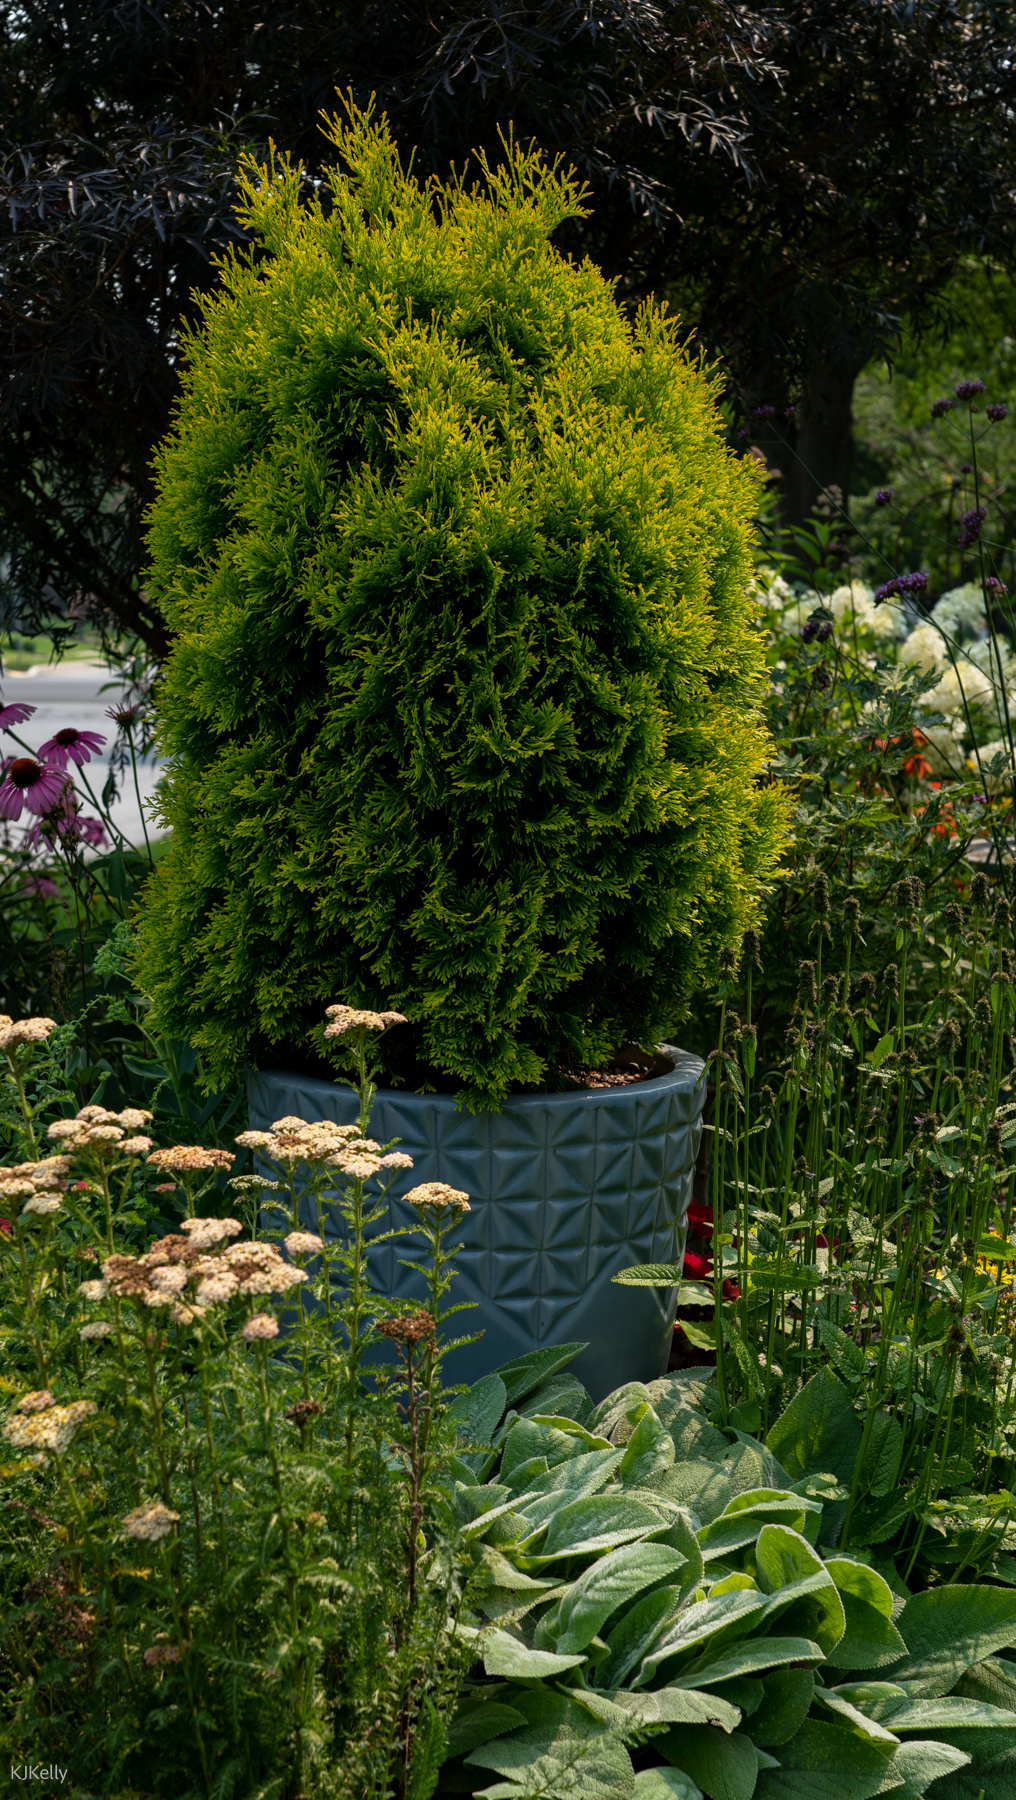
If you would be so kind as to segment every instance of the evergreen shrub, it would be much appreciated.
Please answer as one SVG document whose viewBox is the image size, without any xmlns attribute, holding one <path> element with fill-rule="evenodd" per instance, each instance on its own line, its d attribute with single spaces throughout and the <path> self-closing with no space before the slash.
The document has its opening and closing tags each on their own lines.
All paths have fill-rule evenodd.
<svg viewBox="0 0 1016 1800">
<path fill-rule="evenodd" d="M 648 305 L 630 323 L 597 270 L 560 255 L 551 234 L 583 208 L 573 180 L 513 146 L 477 187 L 421 185 L 402 168 L 384 125 L 355 114 L 330 129 L 340 159 L 320 194 L 304 199 L 300 172 L 284 160 L 243 170 L 241 217 L 254 247 L 232 255 L 187 347 L 182 404 L 158 461 L 158 494 L 150 519 L 151 582 L 175 637 L 159 705 L 172 847 L 152 879 L 142 913 L 140 972 L 162 1029 L 193 1040 L 220 1076 L 307 1045 L 323 999 L 398 1007 L 413 1023 L 391 1035 L 394 1074 L 463 1090 L 468 1104 L 498 1105 L 510 1089 L 547 1082 L 673 1024 L 719 947 L 743 930 L 782 836 L 781 796 L 755 780 L 765 761 L 763 650 L 747 588 L 756 475 L 724 447 L 711 378 L 682 348 L 677 324 Z"/>
</svg>

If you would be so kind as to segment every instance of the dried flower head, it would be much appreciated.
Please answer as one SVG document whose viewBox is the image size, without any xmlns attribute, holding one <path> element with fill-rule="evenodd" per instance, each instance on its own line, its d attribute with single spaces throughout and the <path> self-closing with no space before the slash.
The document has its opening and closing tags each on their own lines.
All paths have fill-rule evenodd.
<svg viewBox="0 0 1016 1800">
<path fill-rule="evenodd" d="M 252 1315 L 244 1324 L 241 1334 L 245 1341 L 264 1340 L 273 1339 L 279 1335 L 279 1327 L 278 1322 L 274 1317 L 262 1313 Z"/>
<path fill-rule="evenodd" d="M 134 1508 L 124 1517 L 123 1524 L 126 1535 L 136 1540 L 157 1542 L 169 1535 L 174 1524 L 179 1523 L 180 1515 L 157 1501 Z"/>
<path fill-rule="evenodd" d="M 322 1414 L 323 1408 L 321 1403 L 312 1399 L 304 1399 L 286 1408 L 285 1415 L 287 1419 L 301 1427 L 306 1424 L 309 1420 Z"/>
<path fill-rule="evenodd" d="M 173 1322 L 181 1327 L 197 1323 L 205 1316 L 207 1309 L 199 1304 L 177 1304 L 172 1308 L 170 1316 Z"/>
<path fill-rule="evenodd" d="M 61 1202 L 57 1196 L 36 1194 L 33 1198 L 26 1200 L 21 1210 L 22 1215 L 29 1214 L 43 1216 L 49 1216 L 61 1210 Z"/>
<path fill-rule="evenodd" d="M 457 1190 L 442 1182 L 433 1181 L 421 1184 L 411 1189 L 405 1198 L 408 1203 L 417 1207 L 442 1209 L 448 1207 L 463 1213 L 470 1211 L 468 1192 Z"/>
<path fill-rule="evenodd" d="M 391 1341 L 411 1345 L 433 1336 L 435 1329 L 435 1321 L 430 1313 L 422 1309 L 415 1314 L 379 1321 L 378 1330 Z"/>
<path fill-rule="evenodd" d="M 44 1042 L 57 1027 L 56 1021 L 44 1016 L 32 1017 L 28 1019 L 15 1022 L 9 1016 L 0 1014 L 0 1050 L 7 1050 L 26 1045 L 32 1045 Z"/>
<path fill-rule="evenodd" d="M 185 1286 L 188 1278 L 188 1271 L 181 1261 L 172 1265 L 161 1265 L 151 1269 L 150 1278 L 152 1288 L 171 1297 L 180 1293 Z"/>
</svg>

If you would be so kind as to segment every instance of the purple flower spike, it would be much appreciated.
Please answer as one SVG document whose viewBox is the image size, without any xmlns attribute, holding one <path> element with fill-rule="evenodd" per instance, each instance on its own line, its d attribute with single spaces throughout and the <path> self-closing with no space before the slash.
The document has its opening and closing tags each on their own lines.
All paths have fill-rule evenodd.
<svg viewBox="0 0 1016 1800">
<path fill-rule="evenodd" d="M 955 401 L 948 398 L 944 398 L 935 401 L 932 405 L 930 410 L 932 419 L 937 419 L 946 415 L 954 409 L 955 405 Z"/>
<path fill-rule="evenodd" d="M 887 506 L 891 503 L 894 497 L 894 489 L 891 487 L 877 489 L 874 498 L 874 505 L 879 508 Z"/>
<path fill-rule="evenodd" d="M 900 576 L 896 576 L 875 591 L 874 604 L 877 605 L 897 595 L 903 595 L 925 591 L 930 586 L 930 577 L 927 572 L 917 571 Z"/>
<path fill-rule="evenodd" d="M 999 423 L 1009 416 L 1009 409 L 1004 403 L 996 402 L 987 405 L 985 409 L 986 417 L 993 423 Z"/>
<path fill-rule="evenodd" d="M 964 380 L 957 384 L 954 391 L 958 399 L 962 402 L 969 402 L 986 391 L 984 382 L 979 380 Z"/>
<path fill-rule="evenodd" d="M 776 411 L 775 407 L 770 405 L 763 405 L 753 409 L 752 417 L 761 420 L 767 420 L 775 417 Z"/>
<path fill-rule="evenodd" d="M 961 515 L 958 539 L 958 545 L 961 550 L 967 549 L 977 542 L 980 537 L 982 527 L 987 515 L 987 508 L 982 505 L 971 509 Z"/>
<path fill-rule="evenodd" d="M 59 771 L 48 768 L 31 757 L 20 757 L 8 764 L 0 791 L 0 817 L 16 821 L 20 819 L 23 809 L 40 816 L 59 803 L 67 780 Z"/>
<path fill-rule="evenodd" d="M 37 710 L 35 706 L 25 703 L 13 703 L 0 709 L 0 730 L 6 731 L 17 725 L 26 721 Z"/>
<path fill-rule="evenodd" d="M 39 757 L 48 757 L 57 768 L 66 769 L 69 758 L 78 766 L 82 766 L 98 754 L 106 740 L 105 736 L 92 731 L 79 731 L 73 728 L 64 728 L 39 748 Z"/>
</svg>

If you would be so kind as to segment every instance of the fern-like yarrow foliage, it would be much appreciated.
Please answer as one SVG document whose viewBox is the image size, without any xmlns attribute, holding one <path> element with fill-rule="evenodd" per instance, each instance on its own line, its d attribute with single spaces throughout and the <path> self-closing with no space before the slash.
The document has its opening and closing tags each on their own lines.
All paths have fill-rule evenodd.
<svg viewBox="0 0 1016 1800">
<path fill-rule="evenodd" d="M 306 201 L 299 170 L 284 161 L 243 170 L 241 215 L 253 248 L 230 256 L 187 349 L 182 404 L 161 455 L 150 527 L 151 583 L 175 635 L 159 703 L 171 844 L 148 888 L 139 969 L 162 1029 L 195 1042 L 219 1076 L 303 1046 L 324 999 L 396 1007 L 413 1021 L 385 1040 L 422 1076 L 486 1107 L 678 1022 L 685 997 L 750 920 L 783 832 L 779 790 L 755 783 L 765 759 L 763 649 L 747 589 L 757 473 L 725 447 L 711 377 L 683 349 L 677 323 L 648 305 L 630 323 L 597 270 L 560 255 L 551 234 L 583 205 L 573 180 L 512 145 L 476 187 L 421 185 L 402 168 L 385 126 L 354 112 L 330 129 L 339 159 L 323 191 Z"/>
</svg>

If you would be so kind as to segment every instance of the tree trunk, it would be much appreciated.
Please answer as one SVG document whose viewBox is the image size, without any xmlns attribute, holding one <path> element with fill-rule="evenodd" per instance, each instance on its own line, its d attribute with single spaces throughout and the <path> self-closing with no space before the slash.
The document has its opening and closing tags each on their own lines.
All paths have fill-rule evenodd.
<svg viewBox="0 0 1016 1800">
<path fill-rule="evenodd" d="M 786 435 L 790 450 L 765 447 L 771 464 L 782 468 L 781 490 L 784 515 L 789 524 L 800 524 L 808 517 L 821 493 L 835 487 L 843 506 L 848 505 L 853 444 L 852 393 L 858 371 L 818 355 L 809 370 L 797 409 L 795 429 Z"/>
</svg>

